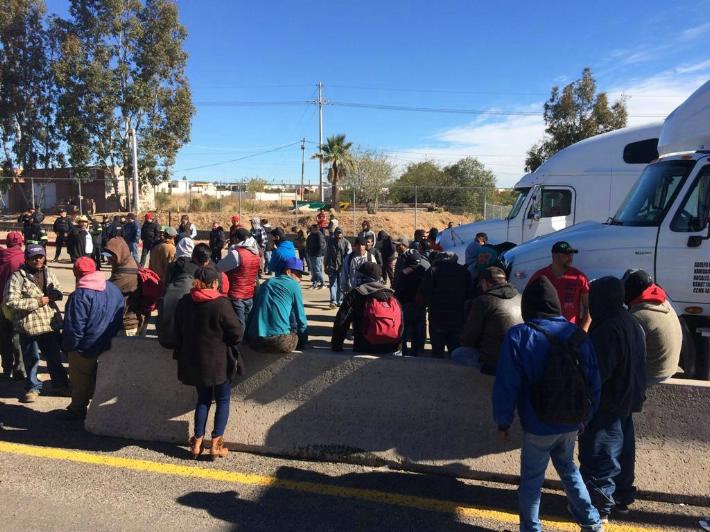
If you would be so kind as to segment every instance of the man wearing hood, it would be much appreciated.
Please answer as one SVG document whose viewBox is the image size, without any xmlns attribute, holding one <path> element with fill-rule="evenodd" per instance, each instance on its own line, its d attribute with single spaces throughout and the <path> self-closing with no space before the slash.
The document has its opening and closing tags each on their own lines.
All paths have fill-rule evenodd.
<svg viewBox="0 0 710 532">
<path fill-rule="evenodd" d="M 62 324 L 61 312 L 55 303 L 63 298 L 59 282 L 53 271 L 46 266 L 46 252 L 43 246 L 36 244 L 29 244 L 25 250 L 25 262 L 10 278 L 5 287 L 3 298 L 4 304 L 11 310 L 14 327 L 19 332 L 20 344 L 23 355 L 26 374 L 24 402 L 34 402 L 43 388 L 42 382 L 38 380 L 37 375 L 41 353 L 46 358 L 54 395 L 69 396 L 69 379 L 62 363 L 59 331 Z"/>
<path fill-rule="evenodd" d="M 123 333 L 127 336 L 136 336 L 142 323 L 143 317 L 140 312 L 139 295 L 138 263 L 133 257 L 123 237 L 114 237 L 107 241 L 104 253 L 111 267 L 111 275 L 109 279 L 121 292 L 124 298 Z"/>
<path fill-rule="evenodd" d="M 97 363 L 97 356 L 111 348 L 111 341 L 122 327 L 124 307 L 124 300 L 120 290 L 112 282 L 107 282 L 103 274 L 96 270 L 96 263 L 88 257 L 81 257 L 75 263 L 73 269 L 76 280 L 76 289 L 69 297 L 65 310 L 62 335 L 62 346 L 69 358 L 69 373 L 72 384 L 72 400 L 67 409 L 70 416 L 80 419 L 84 419 L 95 386 Z"/>
<path fill-rule="evenodd" d="M 460 344 L 460 338 L 465 320 L 465 304 L 473 295 L 473 285 L 468 272 L 465 267 L 459 264 L 457 255 L 452 253 L 438 252 L 432 252 L 431 257 L 432 261 L 430 269 L 426 273 L 420 285 L 420 292 L 424 300 L 424 304 L 429 308 L 429 331 L 432 349 L 432 357 L 437 358 L 444 358 L 448 352 L 449 357 Z"/>
<path fill-rule="evenodd" d="M 563 484 L 571 513 L 584 530 L 601 530 L 599 513 L 590 501 L 590 495 L 574 462 L 574 449 L 580 425 L 542 422 L 533 404 L 533 388 L 530 384 L 542 381 L 551 348 L 546 332 L 562 342 L 568 341 L 573 335 L 583 333 L 564 318 L 556 290 L 548 278 L 542 277 L 528 284 L 522 295 L 522 316 L 526 323 L 513 326 L 506 335 L 500 352 L 493 393 L 493 417 L 504 439 L 508 438 L 508 432 L 517 410 L 524 433 L 521 454 L 521 470 L 519 491 L 520 530 L 541 531 L 539 512 L 542 485 L 550 458 Z M 599 403 L 600 378 L 591 341 L 586 336 L 577 349 L 579 365 L 592 403 L 589 413 L 590 418 Z"/>
<path fill-rule="evenodd" d="M 10 318 L 11 312 L 3 310 L 0 314 L 0 351 L 4 376 L 20 381 L 26 378 L 18 334 L 16 332 Z M 6 248 L 0 249 L 0 304 L 2 304 L 2 293 L 9 279 L 22 265 L 25 261 L 22 246 L 24 238 L 21 232 L 13 231 L 8 233 L 6 240 Z"/>
<path fill-rule="evenodd" d="M 241 228 L 236 231 L 237 243 L 217 265 L 217 269 L 226 274 L 229 282 L 228 296 L 234 310 L 243 328 L 245 328 L 249 314 L 252 308 L 256 281 L 259 271 L 260 260 L 258 243 L 248 230 Z"/>
<path fill-rule="evenodd" d="M 500 349 L 506 334 L 511 327 L 523 322 L 521 311 L 521 296 L 513 286 L 507 282 L 504 271 L 497 267 L 489 267 L 482 271 L 478 277 L 478 283 L 481 295 L 474 299 L 461 335 L 461 347 L 452 354 L 452 359 L 465 365 L 469 365 L 480 368 L 482 374 L 495 376 Z"/>
<path fill-rule="evenodd" d="M 381 280 L 382 276 L 382 268 L 374 262 L 365 262 L 359 266 L 356 285 L 345 297 L 336 316 L 333 328 L 331 343 L 332 350 L 338 352 L 343 350 L 343 346 L 346 335 L 352 323 L 354 335 L 353 351 L 363 353 L 384 355 L 399 353 L 401 349 L 403 329 L 403 323 L 400 306 L 392 290 L 384 286 Z M 397 329 L 392 332 L 392 337 L 387 343 L 383 340 L 376 343 L 370 338 L 371 320 L 377 318 L 368 315 L 368 302 L 373 299 L 385 305 L 398 315 L 393 318 L 391 325 Z"/>
<path fill-rule="evenodd" d="M 613 510 L 626 514 L 635 497 L 634 478 L 635 457 L 633 413 L 640 412 L 645 398 L 646 378 L 645 360 L 646 356 L 645 340 L 642 328 L 624 306 L 624 286 L 621 280 L 608 276 L 593 281 L 590 286 L 589 304 L 592 323 L 589 332 L 596 353 L 602 385 L 600 404 L 598 411 L 581 436 L 579 453 L 580 469 L 594 503 L 603 519 L 607 519 Z"/>
<path fill-rule="evenodd" d="M 285 232 L 279 226 L 271 231 L 275 247 L 268 265 L 268 270 L 276 275 L 282 274 L 285 262 L 289 259 L 296 256 L 296 251 L 292 241 L 286 240 Z"/>
<path fill-rule="evenodd" d="M 666 293 L 661 287 L 654 283 L 650 275 L 642 270 L 629 270 L 624 274 L 625 304 L 644 330 L 646 345 L 646 366 L 647 384 L 657 384 L 671 377 L 677 372 L 682 346 L 682 330 L 677 314 L 668 301 Z"/>
</svg>

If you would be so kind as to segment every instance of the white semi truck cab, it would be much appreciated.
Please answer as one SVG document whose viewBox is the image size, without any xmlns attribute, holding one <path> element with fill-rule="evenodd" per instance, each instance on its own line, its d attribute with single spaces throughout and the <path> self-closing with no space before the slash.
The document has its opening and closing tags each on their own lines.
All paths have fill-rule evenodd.
<svg viewBox="0 0 710 532">
<path fill-rule="evenodd" d="M 640 268 L 652 274 L 656 282 L 665 289 L 684 325 L 684 369 L 699 378 L 710 380 L 710 82 L 706 82 L 666 119 L 658 143 L 660 158 L 647 166 L 613 217 L 605 223 L 586 222 L 521 245 L 505 253 L 504 258 L 512 282 L 522 291 L 533 272 L 550 263 L 550 250 L 555 241 L 563 239 L 579 250 L 574 262 L 591 279 L 609 275 L 621 277 L 627 269 Z"/>
</svg>

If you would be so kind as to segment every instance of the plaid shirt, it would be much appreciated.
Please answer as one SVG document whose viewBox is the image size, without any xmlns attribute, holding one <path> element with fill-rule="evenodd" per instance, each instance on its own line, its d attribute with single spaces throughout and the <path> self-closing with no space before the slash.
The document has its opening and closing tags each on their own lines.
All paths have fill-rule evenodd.
<svg viewBox="0 0 710 532">
<path fill-rule="evenodd" d="M 266 246 L 268 239 L 268 234 L 266 230 L 263 226 L 260 225 L 251 229 L 251 234 L 255 239 L 262 251 Z"/>
<path fill-rule="evenodd" d="M 36 336 L 47 333 L 60 330 L 62 323 L 62 317 L 56 303 L 52 302 L 44 306 L 40 306 L 38 299 L 46 295 L 34 281 L 25 269 L 21 267 L 10 278 L 5 288 L 3 300 L 5 305 L 12 311 L 12 320 L 17 330 L 21 333 L 30 336 Z M 49 268 L 45 268 L 47 287 L 51 286 L 61 294 L 61 289 L 58 279 Z"/>
</svg>

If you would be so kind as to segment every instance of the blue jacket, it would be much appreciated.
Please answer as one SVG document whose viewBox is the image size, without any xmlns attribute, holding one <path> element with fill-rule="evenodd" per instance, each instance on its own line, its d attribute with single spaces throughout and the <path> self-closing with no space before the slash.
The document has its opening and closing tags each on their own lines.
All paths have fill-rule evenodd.
<svg viewBox="0 0 710 532">
<path fill-rule="evenodd" d="M 86 358 L 94 358 L 110 348 L 112 339 L 122 327 L 124 310 L 124 298 L 119 288 L 109 281 L 105 281 L 102 290 L 100 278 L 95 284 L 84 283 L 94 288 L 82 287 L 82 282 L 87 276 L 80 280 L 76 291 L 70 295 L 65 310 L 62 337 L 62 346 L 65 352 L 75 351 Z M 102 277 L 102 272 L 94 272 Z"/>
<path fill-rule="evenodd" d="M 134 242 L 136 243 L 140 240 L 141 234 L 141 226 L 139 222 L 135 220 L 126 223 L 123 228 L 122 233 L 123 238 L 129 245 Z"/>
<path fill-rule="evenodd" d="M 529 382 L 535 382 L 542 378 L 549 347 L 548 341 L 543 334 L 523 323 L 512 327 L 508 332 L 503 342 L 499 356 L 493 393 L 493 412 L 494 420 L 500 428 L 507 429 L 512 424 L 516 407 L 524 431 L 538 435 L 560 434 L 579 430 L 579 426 L 560 424 L 550 425 L 539 420 L 531 404 Z M 601 387 L 600 377 L 592 342 L 588 339 L 580 348 L 581 364 L 590 388 L 593 404 L 587 423 L 598 409 Z M 577 328 L 561 316 L 548 319 L 537 319 L 531 320 L 562 340 L 566 340 Z"/>
<path fill-rule="evenodd" d="M 277 247 L 273 250 L 268 269 L 278 275 L 278 274 L 282 273 L 284 263 L 287 258 L 297 256 L 293 242 L 286 240 L 279 243 Z"/>
<path fill-rule="evenodd" d="M 282 273 L 264 282 L 259 288 L 253 308 L 249 315 L 247 327 L 247 337 L 251 338 L 277 336 L 289 334 L 295 330 L 304 341 L 307 330 L 307 323 L 300 286 L 295 280 Z"/>
</svg>

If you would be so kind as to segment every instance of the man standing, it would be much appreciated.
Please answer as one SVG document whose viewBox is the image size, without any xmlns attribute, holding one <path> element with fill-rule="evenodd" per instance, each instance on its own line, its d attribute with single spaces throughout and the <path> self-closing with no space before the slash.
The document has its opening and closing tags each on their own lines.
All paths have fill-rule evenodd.
<svg viewBox="0 0 710 532">
<path fill-rule="evenodd" d="M 272 273 L 269 268 L 269 266 L 273 251 L 275 247 L 274 240 L 272 234 L 272 229 L 269 223 L 268 219 L 261 219 L 261 227 L 265 230 L 266 234 L 266 239 L 264 245 L 264 273 L 268 274 Z"/>
<path fill-rule="evenodd" d="M 296 251 L 292 241 L 286 240 L 285 232 L 279 226 L 271 231 L 271 233 L 275 247 L 268 265 L 268 270 L 276 275 L 280 274 L 283 270 L 284 265 L 287 260 L 292 257 L 296 257 Z"/>
<path fill-rule="evenodd" d="M 93 239 L 88 230 L 89 220 L 86 216 L 82 215 L 74 219 L 77 225 L 70 234 L 67 248 L 71 258 L 72 262 L 74 262 L 79 258 L 86 256 L 91 257 L 93 254 L 94 246 Z"/>
<path fill-rule="evenodd" d="M 68 248 L 68 238 L 72 228 L 72 220 L 67 215 L 66 210 L 62 208 L 59 212 L 59 216 L 55 221 L 53 225 L 53 230 L 56 236 L 55 247 L 56 245 L 55 256 L 53 262 L 58 262 L 63 245 Z"/>
<path fill-rule="evenodd" d="M 124 225 L 123 232 L 123 237 L 127 244 L 135 261 L 139 264 L 141 258 L 138 252 L 138 244 L 141 238 L 141 227 L 139 223 L 136 219 L 136 215 L 133 213 L 129 213 L 126 218 L 127 218 L 126 224 Z"/>
<path fill-rule="evenodd" d="M 572 266 L 573 257 L 578 251 L 565 241 L 558 241 L 551 248 L 552 264 L 534 273 L 530 279 L 530 283 L 542 276 L 546 277 L 556 289 L 562 308 L 562 315 L 569 321 L 587 331 L 591 322 L 589 310 L 589 281 L 586 275 Z"/>
<path fill-rule="evenodd" d="M 265 251 L 268 240 L 268 234 L 266 229 L 262 226 L 259 217 L 255 217 L 250 220 L 251 226 L 251 235 L 255 240 L 259 249 L 260 263 L 259 274 L 265 271 Z"/>
<path fill-rule="evenodd" d="M 229 245 L 231 246 L 237 244 L 237 237 L 236 232 L 238 229 L 244 227 L 240 223 L 240 216 L 235 214 L 231 218 L 231 224 L 229 228 Z"/>
<path fill-rule="evenodd" d="M 247 229 L 239 228 L 235 235 L 238 241 L 222 260 L 218 261 L 217 270 L 226 273 L 229 283 L 229 289 L 228 294 L 233 308 L 241 324 L 245 329 L 249 314 L 252 310 L 256 279 L 259 271 L 259 249 L 256 241 Z"/>
<path fill-rule="evenodd" d="M 475 235 L 474 239 L 467 247 L 465 253 L 465 265 L 475 283 L 479 274 L 488 267 L 495 265 L 498 257 L 497 251 L 488 244 L 488 237 L 486 233 L 480 232 Z"/>
<path fill-rule="evenodd" d="M 375 234 L 373 230 L 372 232 L 371 226 L 369 220 L 364 220 L 361 225 L 361 230 L 357 236 L 362 239 L 366 240 L 371 237 L 374 244 L 375 238 Z"/>
<path fill-rule="evenodd" d="M 70 417 L 82 419 L 86 416 L 87 408 L 92 397 L 96 379 L 97 357 L 103 352 L 110 349 L 112 339 L 122 327 L 124 307 L 124 301 L 120 290 L 112 282 L 107 282 L 104 275 L 96 270 L 96 266 L 93 260 L 87 257 L 81 257 L 75 263 L 73 269 L 76 280 L 76 291 L 69 296 L 65 311 L 62 335 L 62 346 L 69 358 L 69 373 L 72 384 L 71 402 L 67 409 Z"/>
<path fill-rule="evenodd" d="M 310 232 L 306 240 L 306 251 L 309 269 L 311 274 L 312 286 L 313 289 L 324 287 L 323 268 L 324 257 L 327 246 L 325 237 L 316 224 L 312 224 Z"/>
<path fill-rule="evenodd" d="M 346 259 L 352 251 L 350 243 L 343 235 L 342 229 L 338 227 L 328 239 L 328 245 L 325 262 L 325 269 L 329 277 L 330 291 L 330 309 L 341 306 L 343 299 L 343 295 L 341 273 Z"/>
<path fill-rule="evenodd" d="M 167 278 L 168 265 L 175 261 L 176 253 L 175 239 L 177 235 L 177 231 L 171 227 L 167 227 L 163 234 L 163 241 L 156 245 L 150 254 L 149 268 L 157 274 L 164 284 Z"/>
<path fill-rule="evenodd" d="M 222 251 L 225 245 L 226 240 L 226 236 L 223 228 L 217 221 L 213 221 L 211 230 L 209 236 L 209 247 L 211 251 L 211 259 L 213 263 L 218 264 L 222 257 Z"/>
<path fill-rule="evenodd" d="M 246 338 L 248 345 L 257 351 L 268 353 L 288 354 L 298 348 L 303 348 L 307 342 L 307 319 L 305 314 L 300 284 L 300 280 L 303 273 L 303 262 L 294 256 L 286 258 L 275 275 L 260 286 L 251 316 L 248 322 Z"/>
<path fill-rule="evenodd" d="M 442 252 L 434 252 L 430 269 L 426 273 L 420 285 L 420 292 L 424 300 L 424 304 L 429 308 L 429 332 L 432 349 L 432 357 L 437 358 L 444 358 L 448 352 L 449 357 L 460 344 L 460 339 L 465 319 L 465 305 L 472 295 L 472 282 L 466 268 L 458 263 L 458 255 Z"/>
<path fill-rule="evenodd" d="M 19 332 L 26 374 L 25 394 L 22 401 L 28 403 L 36 401 L 43 386 L 37 376 L 40 358 L 40 353 L 45 357 L 52 384 L 54 395 L 69 396 L 69 381 L 66 371 L 62 365 L 59 330 L 62 324 L 61 312 L 55 303 L 63 298 L 60 284 L 56 276 L 46 265 L 46 253 L 43 246 L 36 244 L 29 244 L 25 251 L 25 262 L 11 277 L 6 285 L 3 299 L 4 303 L 12 312 L 12 317 L 15 327 Z"/>
<path fill-rule="evenodd" d="M 490 375 L 495 375 L 500 349 L 506 334 L 512 326 L 522 323 L 521 306 L 521 296 L 513 286 L 507 282 L 504 271 L 497 267 L 489 267 L 481 272 L 478 278 L 479 288 L 482 294 L 474 300 L 461 335 L 461 347 L 452 352 L 452 359 L 462 364 L 478 367 L 483 374 Z"/>
<path fill-rule="evenodd" d="M 396 247 L 392 239 L 386 231 L 380 230 L 377 237 L 376 247 L 380 253 L 382 260 L 383 280 L 387 281 L 389 279 L 390 288 L 394 286 L 394 273 L 396 258 L 397 256 Z"/>
<path fill-rule="evenodd" d="M 409 241 L 404 237 L 400 237 L 393 242 L 397 256 L 395 263 L 392 287 L 396 288 L 397 279 L 401 272 L 404 267 L 404 256 L 408 249 L 409 251 Z"/>
<path fill-rule="evenodd" d="M 402 268 L 396 281 L 395 295 L 402 306 L 404 326 L 402 351 L 405 356 L 417 356 L 424 350 L 426 338 L 426 308 L 419 294 L 420 285 L 429 267 L 429 263 L 415 250 L 407 250 L 402 256 Z"/>
<path fill-rule="evenodd" d="M 365 245 L 367 252 L 373 255 L 376 263 L 382 268 L 384 267 L 382 255 L 379 249 L 375 248 L 375 241 L 373 235 L 368 235 L 365 239 Z"/>
<path fill-rule="evenodd" d="M 641 327 L 624 306 L 624 285 L 619 279 L 609 276 L 594 280 L 590 285 L 589 302 L 592 321 L 590 335 L 597 357 L 602 386 L 600 404 L 595 416 L 580 437 L 579 459 L 581 472 L 593 501 L 603 520 L 607 520 L 612 511 L 616 509 L 621 513 L 626 513 L 635 496 L 634 479 L 635 449 L 635 438 L 632 414 L 641 411 L 646 389 L 645 340 Z"/>
<path fill-rule="evenodd" d="M 557 293 L 547 278 L 542 277 L 528 284 L 522 296 L 522 313 L 525 323 L 513 327 L 508 331 L 501 349 L 493 392 L 493 409 L 494 419 L 503 438 L 507 439 L 516 408 L 524 433 L 521 454 L 520 485 L 518 490 L 520 521 L 520 529 L 526 531 L 541 531 L 539 512 L 542 486 L 550 457 L 563 485 L 567 496 L 569 510 L 583 530 L 602 530 L 599 513 L 590 500 L 590 496 L 573 459 L 575 443 L 581 423 L 588 421 L 599 403 L 600 387 L 599 375 L 591 342 L 581 331 L 563 318 Z M 560 347 L 565 342 L 570 348 L 566 355 L 573 353 L 578 365 L 571 366 L 576 390 L 583 394 L 585 406 L 591 404 L 587 412 L 578 412 L 561 423 L 558 409 L 568 404 L 564 391 L 571 397 L 570 387 L 556 381 L 547 386 L 547 365 L 554 364 L 557 369 L 566 359 Z M 552 403 L 557 410 L 549 409 Z"/>
<path fill-rule="evenodd" d="M 357 285 L 357 271 L 362 263 L 369 262 L 376 262 L 373 254 L 367 251 L 366 246 L 366 242 L 362 239 L 357 237 L 352 247 L 353 251 L 346 257 L 341 273 L 341 285 L 344 293 L 348 292 Z"/>
<path fill-rule="evenodd" d="M 140 231 L 140 237 L 143 244 L 140 260 L 140 265 L 144 267 L 148 255 L 155 244 L 159 241 L 160 231 L 160 226 L 154 219 L 154 214 L 149 212 L 145 214 L 144 222 Z"/>
</svg>

